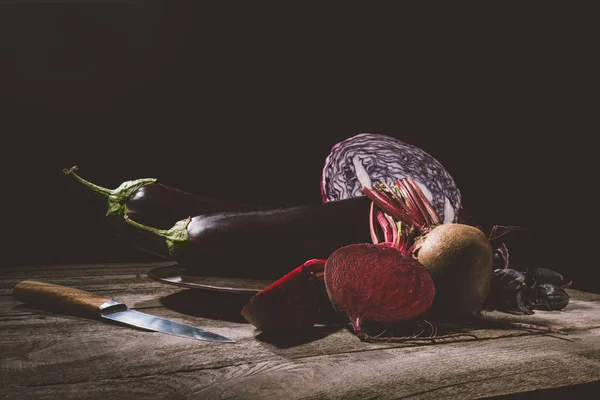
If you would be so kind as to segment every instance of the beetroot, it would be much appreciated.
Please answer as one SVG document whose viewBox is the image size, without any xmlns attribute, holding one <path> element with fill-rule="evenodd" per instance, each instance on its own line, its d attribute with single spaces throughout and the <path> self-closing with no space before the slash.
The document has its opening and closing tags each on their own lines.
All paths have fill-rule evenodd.
<svg viewBox="0 0 600 400">
<path fill-rule="evenodd" d="M 368 321 L 387 323 L 397 323 L 412 320 L 424 313 L 431 305 L 435 296 L 435 290 L 433 281 L 427 270 L 412 257 L 404 246 L 386 242 L 377 244 L 354 244 L 345 246 L 332 253 L 325 264 L 325 285 L 329 298 L 336 309 L 345 312 L 349 318 L 353 328 L 360 337 L 364 337 L 363 322 Z"/>
<path fill-rule="evenodd" d="M 409 179 L 397 180 L 391 184 L 385 183 L 376 186 L 372 189 L 364 188 L 363 193 L 372 200 L 371 211 L 371 235 L 374 243 L 379 243 L 378 232 L 373 221 L 378 222 L 385 237 L 385 241 L 400 245 L 423 265 L 431 275 L 435 288 L 435 297 L 427 314 L 428 318 L 460 321 L 478 324 L 483 327 L 536 330 L 564 334 L 561 330 L 556 328 L 515 322 L 496 321 L 485 318 L 481 313 L 490 288 L 493 264 L 492 250 L 490 242 L 510 232 L 523 230 L 523 228 L 511 226 L 507 227 L 495 226 L 487 238 L 478 227 L 461 224 L 442 224 L 428 200 L 413 180 Z M 428 321 L 423 321 L 433 327 L 432 340 L 445 337 L 475 335 L 459 333 L 441 336 L 437 336 L 435 326 Z M 346 279 L 353 280 L 364 278 L 355 276 Z"/>
<path fill-rule="evenodd" d="M 416 254 L 419 261 L 427 268 L 435 282 L 438 295 L 431 310 L 438 316 L 445 318 L 470 315 L 476 315 L 483 307 L 490 289 L 493 269 L 492 258 L 492 247 L 484 233 L 478 228 L 462 224 L 444 224 L 435 227 L 427 235 L 422 238 L 423 243 Z"/>
<path fill-rule="evenodd" d="M 251 298 L 247 305 L 242 309 L 241 313 L 244 318 L 258 329 L 264 331 L 279 331 L 293 329 L 304 329 L 312 327 L 317 321 L 319 317 L 327 312 L 333 313 L 330 302 L 321 295 L 324 291 L 321 275 L 325 264 L 325 260 L 317 259 L 311 259 L 282 277 Z"/>
<path fill-rule="evenodd" d="M 411 178 L 389 184 L 385 183 L 373 189 L 364 189 L 365 194 L 379 207 L 377 213 L 372 212 L 371 221 L 375 214 L 387 237 L 399 237 L 410 245 L 412 254 L 429 272 L 435 284 L 436 296 L 430 314 L 436 317 L 449 318 L 477 315 L 482 309 L 490 288 L 492 271 L 492 248 L 488 239 L 479 228 L 459 223 L 442 224 L 431 204 Z M 377 234 L 372 227 L 373 241 L 377 241 Z M 402 233 L 394 234 L 400 225 Z"/>
</svg>

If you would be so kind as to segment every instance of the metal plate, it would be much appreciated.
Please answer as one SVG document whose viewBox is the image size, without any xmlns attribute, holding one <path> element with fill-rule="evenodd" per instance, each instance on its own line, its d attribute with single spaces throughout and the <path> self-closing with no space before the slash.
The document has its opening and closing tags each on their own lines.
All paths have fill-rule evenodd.
<svg viewBox="0 0 600 400">
<path fill-rule="evenodd" d="M 261 291 L 275 281 L 273 280 L 254 279 L 230 277 L 221 277 L 201 276 L 189 274 L 187 270 L 176 264 L 167 266 L 154 268 L 148 272 L 148 276 L 152 279 L 159 282 L 167 284 L 189 288 L 226 292 L 231 292 L 255 294 Z"/>
</svg>

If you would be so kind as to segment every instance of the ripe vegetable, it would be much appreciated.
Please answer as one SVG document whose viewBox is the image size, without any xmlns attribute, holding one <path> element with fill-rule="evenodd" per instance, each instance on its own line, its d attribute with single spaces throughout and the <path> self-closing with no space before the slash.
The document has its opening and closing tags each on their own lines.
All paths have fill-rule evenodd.
<svg viewBox="0 0 600 400">
<path fill-rule="evenodd" d="M 369 336 L 363 329 L 364 321 L 387 323 L 398 323 L 412 320 L 423 314 L 431 305 L 435 296 L 435 289 L 433 281 L 429 273 L 420 263 L 413 259 L 405 246 L 387 242 L 375 244 L 353 244 L 338 249 L 329 256 L 325 265 L 325 285 L 329 297 L 335 308 L 346 313 L 355 332 L 362 338 Z"/>
<path fill-rule="evenodd" d="M 371 222 L 375 217 L 382 228 L 386 241 L 405 243 L 416 257 L 427 269 L 433 278 L 436 294 L 433 304 L 427 312 L 427 316 L 435 319 L 449 321 L 445 326 L 452 326 L 452 322 L 471 323 L 481 326 L 514 329 L 527 329 L 564 334 L 559 328 L 514 322 L 495 321 L 486 319 L 481 313 L 490 288 L 493 262 L 490 241 L 498 238 L 509 232 L 523 229 L 518 227 L 495 227 L 488 238 L 474 231 L 475 227 L 469 226 L 463 227 L 459 224 L 441 224 L 430 203 L 413 180 L 409 179 L 397 180 L 392 184 L 383 183 L 371 189 L 363 188 L 364 194 L 373 201 L 371 209 Z M 551 299 L 559 308 L 566 303 L 563 294 L 558 292 L 556 297 Z M 377 244 L 378 236 L 374 224 L 370 224 L 373 242 Z M 375 213 L 375 204 L 379 210 Z"/>
<path fill-rule="evenodd" d="M 176 222 L 189 216 L 228 210 L 232 211 L 257 209 L 261 207 L 245 204 L 213 199 L 193 194 L 159 183 L 153 178 L 146 178 L 123 182 L 118 188 L 111 190 L 94 184 L 82 178 L 75 173 L 79 169 L 75 166 L 62 171 L 67 175 L 71 176 L 88 188 L 107 199 L 107 206 L 106 217 L 113 223 L 119 235 L 135 247 L 143 251 L 165 258 L 169 258 L 168 248 L 163 241 L 144 231 L 133 229 L 128 225 L 123 223 L 123 216 L 127 214 L 140 223 L 150 225 L 159 229 L 166 229 L 172 227 Z"/>
<path fill-rule="evenodd" d="M 230 275 L 269 278 L 278 278 L 290 271 L 289 267 L 300 265 L 307 260 L 315 258 L 325 259 L 336 249 L 347 244 L 365 242 L 369 236 L 369 198 L 359 197 L 339 201 L 265 210 L 245 212 L 224 212 L 199 215 L 177 222 L 170 230 L 161 230 L 141 224 L 127 216 L 126 220 L 136 229 L 148 232 L 161 239 L 168 245 L 170 257 L 192 273 L 207 274 L 213 271 L 221 275 Z"/>
<path fill-rule="evenodd" d="M 293 329 L 306 329 L 312 327 L 318 320 L 320 316 L 332 314 L 331 304 L 325 295 L 322 276 L 325 260 L 321 259 L 312 259 L 288 273 L 251 298 L 247 305 L 242 309 L 241 313 L 244 318 L 258 329 L 264 331 L 279 331 Z"/>
<path fill-rule="evenodd" d="M 477 314 L 482 308 L 490 287 L 492 271 L 492 248 L 486 236 L 477 227 L 461 224 L 441 224 L 437 214 L 414 180 L 409 178 L 402 180 L 396 180 L 392 185 L 385 183 L 377 186 L 373 189 L 363 188 L 364 193 L 379 207 L 379 219 L 386 222 L 382 215 L 388 214 L 389 229 L 395 229 L 398 222 L 402 228 L 403 239 L 413 246 L 413 254 L 417 259 L 429 272 L 435 284 L 436 296 L 430 312 L 437 317 L 450 318 Z"/>
<path fill-rule="evenodd" d="M 563 310 L 569 303 L 570 297 L 564 288 L 550 283 L 542 283 L 536 289 L 536 295 L 534 306 L 535 309 L 551 311 L 558 310 Z"/>
<path fill-rule="evenodd" d="M 322 198 L 324 202 L 338 200 L 363 195 L 362 188 L 372 189 L 374 185 L 406 178 L 412 178 L 431 203 L 440 220 L 444 223 L 456 222 L 461 208 L 461 195 L 452 177 L 438 161 L 420 148 L 406 143 L 398 139 L 380 134 L 362 133 L 349 138 L 333 146 L 330 153 L 326 159 L 322 174 L 321 185 Z"/>
<path fill-rule="evenodd" d="M 106 217 L 115 219 L 122 224 L 122 218 L 126 213 L 140 223 L 151 225 L 159 229 L 166 229 L 172 227 L 175 222 L 191 215 L 195 215 L 223 211 L 231 211 L 252 210 L 262 207 L 241 203 L 214 199 L 189 193 L 184 191 L 158 182 L 153 178 L 146 178 L 123 182 L 118 188 L 112 190 L 98 186 L 82 178 L 75 173 L 79 168 L 75 166 L 62 171 L 67 175 L 71 176 L 94 192 L 107 199 L 107 208 Z"/>
<path fill-rule="evenodd" d="M 419 261 L 427 268 L 436 284 L 436 288 L 438 295 L 432 312 L 442 316 L 450 316 L 471 314 L 475 315 L 482 309 L 490 288 L 492 272 L 492 248 L 485 234 L 478 228 L 462 224 L 443 224 L 436 227 L 421 237 L 422 243 L 416 255 Z"/>
<path fill-rule="evenodd" d="M 510 268 L 502 268 L 493 270 L 491 290 L 485 305 L 485 310 L 496 310 L 513 314 L 534 314 L 536 309 L 551 311 L 564 309 L 569 303 L 570 298 L 565 289 L 569 287 L 572 282 L 565 282 L 563 276 L 558 272 L 545 268 L 528 269 L 521 271 Z"/>
</svg>

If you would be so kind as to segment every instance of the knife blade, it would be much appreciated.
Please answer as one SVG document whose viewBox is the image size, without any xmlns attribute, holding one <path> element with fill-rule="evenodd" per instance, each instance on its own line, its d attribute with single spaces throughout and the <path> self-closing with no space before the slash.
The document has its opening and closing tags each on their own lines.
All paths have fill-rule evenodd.
<svg viewBox="0 0 600 400">
<path fill-rule="evenodd" d="M 18 301 L 42 308 L 54 310 L 77 315 L 105 319 L 148 330 L 165 333 L 182 337 L 214 342 L 235 343 L 235 340 L 196 327 L 129 309 L 125 304 L 117 300 L 102 297 L 95 294 L 71 287 L 30 280 L 24 280 L 15 285 L 12 296 Z"/>
</svg>

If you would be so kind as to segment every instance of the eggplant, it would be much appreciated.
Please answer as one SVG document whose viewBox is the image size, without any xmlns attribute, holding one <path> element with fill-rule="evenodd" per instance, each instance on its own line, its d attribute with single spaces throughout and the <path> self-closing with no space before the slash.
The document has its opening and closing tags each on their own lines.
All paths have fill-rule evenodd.
<svg viewBox="0 0 600 400">
<path fill-rule="evenodd" d="M 156 236 L 137 229 L 133 229 L 130 225 L 123 223 L 123 216 L 127 214 L 132 218 L 141 223 L 164 229 L 171 227 L 176 222 L 189 216 L 228 210 L 232 211 L 253 210 L 264 208 L 258 206 L 228 201 L 219 200 L 193 194 L 158 182 L 153 178 L 146 178 L 123 182 L 118 188 L 110 190 L 92 183 L 82 178 L 74 172 L 79 169 L 75 166 L 62 171 L 67 175 L 71 176 L 88 188 L 107 199 L 107 207 L 106 216 L 116 229 L 117 235 L 136 248 L 143 251 L 165 259 L 170 259 L 169 251 L 163 240 L 158 240 Z"/>
<path fill-rule="evenodd" d="M 332 252 L 345 245 L 370 242 L 369 213 L 371 200 L 363 196 L 343 200 L 281 208 L 247 211 L 229 211 L 198 215 L 178 221 L 171 229 L 162 230 L 139 223 L 126 214 L 125 219 L 128 223 L 139 230 L 151 233 L 164 240 L 169 250 L 171 258 L 187 270 L 190 275 L 211 275 L 277 279 L 308 260 L 317 258 L 326 259 Z"/>
</svg>

